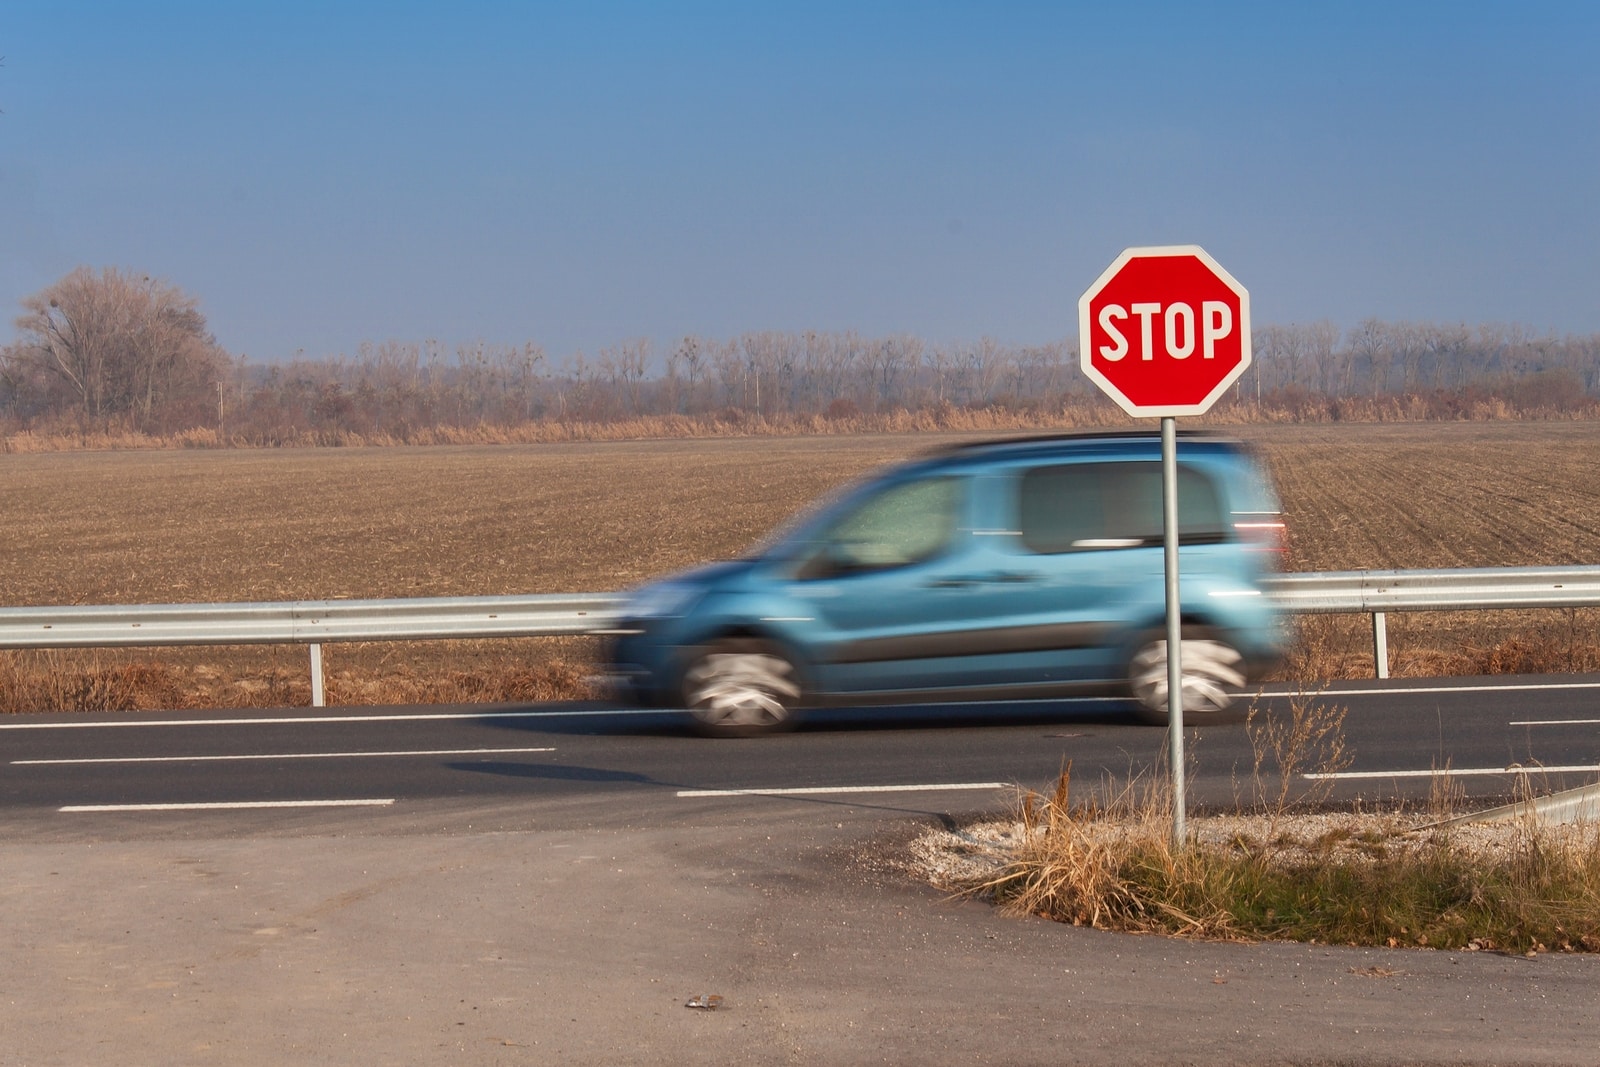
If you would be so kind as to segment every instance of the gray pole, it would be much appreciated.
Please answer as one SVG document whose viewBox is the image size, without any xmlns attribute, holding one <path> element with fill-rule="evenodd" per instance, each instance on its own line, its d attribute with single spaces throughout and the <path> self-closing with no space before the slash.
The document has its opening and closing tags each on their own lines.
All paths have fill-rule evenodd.
<svg viewBox="0 0 1600 1067">
<path fill-rule="evenodd" d="M 1181 646 L 1181 608 L 1179 582 L 1179 542 L 1175 428 L 1175 418 L 1165 417 L 1161 422 L 1165 578 L 1169 723 L 1169 756 L 1173 803 L 1172 847 L 1175 852 L 1183 849 L 1185 841 L 1185 783 Z"/>
</svg>

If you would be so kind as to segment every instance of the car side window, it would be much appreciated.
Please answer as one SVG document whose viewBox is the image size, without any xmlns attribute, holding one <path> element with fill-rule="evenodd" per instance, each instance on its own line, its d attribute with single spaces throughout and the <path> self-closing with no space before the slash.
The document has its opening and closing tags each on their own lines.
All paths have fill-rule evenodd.
<svg viewBox="0 0 1600 1067">
<path fill-rule="evenodd" d="M 806 553 L 796 575 L 802 579 L 820 578 L 906 566 L 930 559 L 947 550 L 957 529 L 963 479 L 945 476 L 893 484 L 862 500 L 820 531 L 814 547 Z"/>
<path fill-rule="evenodd" d="M 1018 528 L 1024 548 L 1040 554 L 1157 545 L 1164 541 L 1160 463 L 1145 462 L 1069 464 L 1027 470 L 1020 479 Z M 1218 543 L 1226 538 L 1227 530 L 1215 485 L 1202 471 L 1180 465 L 1178 475 L 1180 544 Z"/>
</svg>

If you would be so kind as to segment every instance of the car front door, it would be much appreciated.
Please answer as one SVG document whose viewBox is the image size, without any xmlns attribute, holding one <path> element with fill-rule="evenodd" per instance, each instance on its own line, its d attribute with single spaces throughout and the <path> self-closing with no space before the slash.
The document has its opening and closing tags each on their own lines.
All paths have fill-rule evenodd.
<svg viewBox="0 0 1600 1067">
<path fill-rule="evenodd" d="M 944 690 L 983 681 L 985 655 L 973 647 L 974 609 L 972 575 L 985 546 L 973 524 L 973 476 L 942 474 L 892 483 L 853 503 L 817 533 L 795 564 L 789 595 L 812 614 L 807 620 L 818 687 L 831 695 L 862 695 Z"/>
</svg>

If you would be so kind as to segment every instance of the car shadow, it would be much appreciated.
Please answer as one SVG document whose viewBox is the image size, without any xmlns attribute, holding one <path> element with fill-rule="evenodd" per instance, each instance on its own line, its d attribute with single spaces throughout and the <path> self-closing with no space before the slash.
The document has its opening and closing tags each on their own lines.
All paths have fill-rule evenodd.
<svg viewBox="0 0 1600 1067">
<path fill-rule="evenodd" d="M 806 709 L 797 716 L 794 733 L 813 733 L 1039 726 L 1128 727 L 1139 725 L 1130 701 L 1108 698 L 1042 701 L 847 706 Z M 492 705 L 480 709 L 485 723 L 497 728 L 567 736 L 697 737 L 685 712 L 671 709 L 641 709 L 590 701 L 525 705 Z"/>
<path fill-rule="evenodd" d="M 599 768 L 543 763 L 497 761 L 463 762 L 445 763 L 448 769 L 509 777 L 571 782 L 616 784 L 628 783 L 669 788 L 685 788 L 675 783 L 663 782 L 648 775 Z"/>
<path fill-rule="evenodd" d="M 796 728 L 802 732 L 821 731 L 847 732 L 894 730 L 961 729 L 988 727 L 1065 726 L 1134 726 L 1139 725 L 1130 701 L 1107 698 L 1076 700 L 892 705 L 806 709 Z"/>
</svg>

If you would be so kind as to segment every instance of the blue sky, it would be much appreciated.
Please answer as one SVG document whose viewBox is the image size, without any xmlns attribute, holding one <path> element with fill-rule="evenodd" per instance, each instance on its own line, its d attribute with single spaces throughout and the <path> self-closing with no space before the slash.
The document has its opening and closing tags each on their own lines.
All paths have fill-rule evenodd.
<svg viewBox="0 0 1600 1067">
<path fill-rule="evenodd" d="M 1256 325 L 1330 319 L 1347 328 L 1364 318 L 1517 323 L 1556 333 L 1600 332 L 1600 3 L 871 3 L 202 3 L 9 0 L 0 10 L 0 302 L 10 320 L 20 301 L 79 265 L 134 267 L 197 295 L 221 344 L 258 361 L 353 352 L 362 340 L 542 342 L 553 357 L 649 337 L 659 349 L 688 333 L 728 338 L 746 330 L 848 330 L 1028 344 L 1075 337 L 1077 296 L 1128 245 L 1200 243 L 1250 290 Z"/>
</svg>

